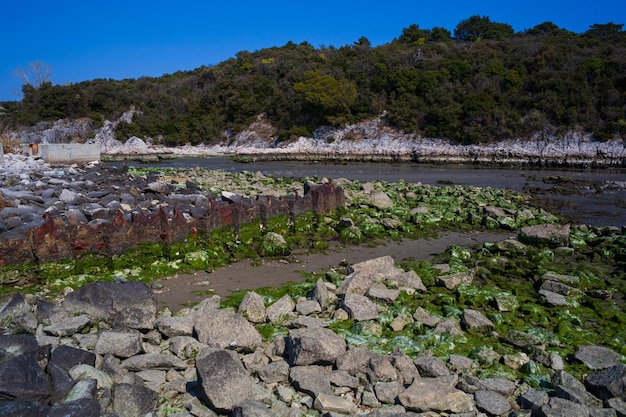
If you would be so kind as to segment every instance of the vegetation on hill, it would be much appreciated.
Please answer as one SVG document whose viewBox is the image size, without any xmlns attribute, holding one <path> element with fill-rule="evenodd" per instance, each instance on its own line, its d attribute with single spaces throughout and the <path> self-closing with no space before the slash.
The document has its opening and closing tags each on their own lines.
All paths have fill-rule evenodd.
<svg viewBox="0 0 626 417">
<path fill-rule="evenodd" d="M 547 136 L 573 130 L 591 132 L 597 141 L 626 136 L 626 34 L 621 23 L 594 24 L 584 33 L 576 34 L 547 21 L 517 34 L 508 24 L 491 21 L 488 17 L 473 16 L 460 22 L 452 33 L 444 28 L 423 29 L 415 24 L 403 29 L 400 35 L 387 44 L 375 47 L 363 36 L 351 45 L 314 47 L 306 42 L 237 53 L 235 57 L 213 66 L 203 66 L 192 71 L 182 71 L 156 78 L 127 79 L 122 81 L 99 79 L 61 86 L 45 82 L 37 86 L 24 84 L 22 101 L 1 103 L 0 130 L 12 129 L 48 120 L 89 117 L 97 124 L 116 117 L 133 106 L 140 111 L 129 124 L 121 124 L 117 131 L 120 137 L 147 136 L 167 145 L 207 143 L 222 139 L 250 124 L 257 115 L 264 113 L 279 131 L 279 142 L 298 136 L 310 136 L 317 127 L 324 125 L 337 126 L 385 114 L 387 123 L 392 127 L 424 136 L 450 139 L 458 143 L 468 144 L 541 134 Z"/>
</svg>

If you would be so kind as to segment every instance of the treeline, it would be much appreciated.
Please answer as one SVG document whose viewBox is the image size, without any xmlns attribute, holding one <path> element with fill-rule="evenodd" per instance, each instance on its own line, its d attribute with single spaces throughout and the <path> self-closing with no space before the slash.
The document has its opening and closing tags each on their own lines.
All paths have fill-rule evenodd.
<svg viewBox="0 0 626 417">
<path fill-rule="evenodd" d="M 118 133 L 121 137 L 148 136 L 168 145 L 206 143 L 222 139 L 230 132 L 240 131 L 263 112 L 279 131 L 279 140 L 284 141 L 300 135 L 309 136 L 320 125 L 336 126 L 377 116 L 385 112 L 389 126 L 428 137 L 446 138 L 465 144 L 495 141 L 512 137 L 526 137 L 538 133 L 549 135 L 571 130 L 591 132 L 597 141 L 626 135 L 626 34 L 622 24 L 594 24 L 585 33 L 577 34 L 547 22 L 516 34 L 509 24 L 492 22 L 488 17 L 473 16 L 458 23 L 453 33 L 444 28 L 421 29 L 417 24 L 404 28 L 399 36 L 386 44 L 374 48 L 364 36 L 351 45 L 338 47 L 288 43 L 254 52 L 242 51 L 233 58 L 215 65 L 153 78 L 128 79 L 119 81 L 99 79 L 61 86 L 47 82 L 37 87 L 24 84 L 22 101 L 2 103 L 4 128 L 32 125 L 45 120 L 90 117 L 97 123 L 118 117 L 133 106 L 140 111 L 130 124 L 119 125 Z"/>
</svg>

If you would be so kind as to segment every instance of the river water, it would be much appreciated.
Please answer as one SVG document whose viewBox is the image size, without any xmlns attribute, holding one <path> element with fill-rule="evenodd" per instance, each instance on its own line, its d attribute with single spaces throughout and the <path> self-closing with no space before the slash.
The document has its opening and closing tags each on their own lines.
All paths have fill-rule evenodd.
<svg viewBox="0 0 626 417">
<path fill-rule="evenodd" d="M 322 162 L 300 161 L 259 161 L 240 163 L 226 157 L 208 157 L 206 158 L 184 158 L 166 159 L 153 163 L 125 162 L 126 165 L 135 166 L 218 169 L 231 172 L 251 171 L 279 177 L 292 177 L 345 178 L 353 180 L 367 181 L 380 180 L 390 182 L 395 182 L 402 179 L 410 183 L 471 185 L 478 187 L 504 188 L 527 192 L 533 189 L 533 195 L 550 205 L 552 209 L 578 223 L 600 226 L 615 226 L 620 227 L 626 225 L 626 169 L 545 169 L 529 167 L 513 167 L 505 168 L 450 164 L 439 165 L 404 162 L 399 163 L 379 162 Z"/>
</svg>

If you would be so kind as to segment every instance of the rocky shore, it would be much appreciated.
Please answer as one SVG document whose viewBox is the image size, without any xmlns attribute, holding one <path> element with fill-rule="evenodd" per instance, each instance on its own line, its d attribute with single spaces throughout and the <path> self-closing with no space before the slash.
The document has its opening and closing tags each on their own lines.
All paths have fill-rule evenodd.
<svg viewBox="0 0 626 417">
<path fill-rule="evenodd" d="M 395 317 L 391 322 L 383 323 L 381 313 L 391 308 L 399 296 L 431 291 L 414 272 L 397 268 L 388 256 L 349 266 L 337 284 L 319 279 L 305 297 L 292 298 L 289 294 L 270 302 L 254 292 L 248 292 L 236 309 L 222 308 L 219 297 L 213 296 L 173 316 L 167 309 L 159 312 L 152 291 L 142 282 L 88 284 L 57 303 L 41 301 L 35 297 L 16 295 L 0 306 L 2 360 L 0 364 L 0 415 L 8 417 L 52 416 L 111 417 L 170 416 L 184 417 L 237 416 L 243 417 L 324 415 L 417 416 L 528 416 L 626 416 L 626 367 L 617 353 L 601 346 L 578 346 L 573 356 L 565 358 L 551 351 L 535 335 L 515 330 L 492 336 L 494 325 L 483 310 L 464 309 L 458 319 L 432 313 L 427 305 Z M 335 324 L 348 321 L 368 327 L 372 333 L 388 326 L 399 332 L 403 327 L 418 325 L 441 337 L 482 334 L 484 338 L 497 337 L 509 346 L 507 354 L 501 355 L 486 345 L 474 356 L 451 355 L 444 361 L 426 349 L 413 359 L 399 349 L 389 354 L 377 353 L 339 333 Z M 553 372 L 549 386 L 533 387 L 523 380 L 481 375 L 481 366 L 495 361 L 514 371 L 543 362 Z M 472 285 L 472 273 L 446 273 L 450 265 L 438 265 L 441 273 L 435 284 L 449 288 Z M 577 286 L 563 277 L 550 276 L 545 279 L 545 293 Z M 563 369 L 568 361 L 588 368 L 583 382 Z M 501 312 L 511 308 L 511 300 L 501 298 L 496 306 Z M 529 229 L 524 234 L 538 238 L 543 234 Z M 262 335 L 258 329 L 275 329 Z"/>
<path fill-rule="evenodd" d="M 276 130 L 262 114 L 243 131 L 236 133 L 225 132 L 228 136 L 226 140 L 208 145 L 168 147 L 152 145 L 152 138 L 129 138 L 122 142 L 115 138 L 115 131 L 119 123 L 132 121 L 134 110 L 126 113 L 114 121 L 105 121 L 103 126 L 96 128 L 87 120 L 47 122 L 10 134 L 11 141 L 15 143 L 63 143 L 69 136 L 100 145 L 103 157 L 115 160 L 131 159 L 152 160 L 164 157 L 181 156 L 233 156 L 245 159 L 280 159 L 379 161 L 411 161 L 429 163 L 461 163 L 511 166 L 512 165 L 583 167 L 626 167 L 626 145 L 623 140 L 616 139 L 603 142 L 593 141 L 590 134 L 572 131 L 557 135 L 552 132 L 541 132 L 530 138 L 513 138 L 490 144 L 459 145 L 443 139 L 423 137 L 391 129 L 385 125 L 384 116 L 339 128 L 321 127 L 315 131 L 311 137 L 301 137 L 288 141 L 279 141 Z"/>
<path fill-rule="evenodd" d="M 266 221 L 270 217 L 280 215 L 292 216 L 312 211 L 320 213 L 331 210 L 344 204 L 343 190 L 331 183 L 319 184 L 310 183 L 302 184 L 291 193 L 247 197 L 231 192 L 224 192 L 219 195 L 202 192 L 192 181 L 184 180 L 184 189 L 158 180 L 158 175 L 141 178 L 128 176 L 123 169 L 95 163 L 83 169 L 74 167 L 50 166 L 32 158 L 9 154 L 0 172 L 0 265 L 18 264 L 76 258 L 88 253 L 113 255 L 144 242 L 173 242 L 181 240 L 193 233 L 206 232 L 222 227 L 232 226 L 238 228 L 241 224 L 257 221 Z M 261 181 L 265 178 L 260 173 L 254 180 Z"/>
<path fill-rule="evenodd" d="M 332 183 L 287 185 L 285 193 L 261 192 L 267 197 L 244 197 L 245 184 L 230 183 L 232 192 L 201 193 L 190 172 L 188 178 L 136 176 L 100 165 L 89 167 L 51 167 L 36 159 L 7 154 L 2 169 L 3 237 L 12 242 L 31 239 L 23 251 L 5 250 L 2 260 L 18 254 L 26 259 L 62 259 L 94 249 L 113 254 L 111 244 L 134 245 L 152 236 L 168 244 L 195 231 L 183 224 L 212 225 L 213 221 L 198 222 L 218 211 L 207 200 L 225 208 L 224 224 L 236 226 L 252 219 L 292 212 L 301 201 L 303 210 L 323 211 L 345 198 L 367 215 L 339 218 L 346 236 L 363 240 L 378 233 L 444 221 L 481 225 L 489 229 L 518 230 L 517 237 L 480 247 L 476 256 L 460 248 L 451 248 L 451 259 L 416 272 L 396 266 L 393 258 L 386 256 L 332 270 L 304 287 L 293 285 L 285 295 L 270 296 L 250 291 L 240 300 L 222 300 L 215 295 L 176 313 L 158 307 L 153 287 L 121 277 L 65 290 L 56 300 L 47 299 L 44 294 L 11 296 L 0 304 L 0 416 L 156 416 L 161 417 L 365 415 L 380 416 L 513 416 L 517 417 L 626 416 L 626 367 L 619 351 L 620 327 L 624 322 L 622 283 L 616 282 L 626 260 L 623 243 L 624 230 L 540 223 L 553 216 L 526 205 L 521 197 L 490 192 L 462 194 L 461 188 L 399 184 L 393 189 L 377 184 Z M 275 180 L 248 173 L 245 181 L 262 187 Z M 587 342 L 591 329 L 606 335 L 605 346 Z M 121 220 L 131 235 L 112 235 Z M 466 354 L 449 353 L 454 346 L 473 346 Z M 79 245 L 81 236 L 89 242 L 108 242 L 100 247 Z M 590 258 L 594 265 L 576 270 L 576 262 Z M 517 290 L 513 284 L 518 278 L 524 284 Z M 613 327 L 594 329 L 609 321 Z"/>
</svg>

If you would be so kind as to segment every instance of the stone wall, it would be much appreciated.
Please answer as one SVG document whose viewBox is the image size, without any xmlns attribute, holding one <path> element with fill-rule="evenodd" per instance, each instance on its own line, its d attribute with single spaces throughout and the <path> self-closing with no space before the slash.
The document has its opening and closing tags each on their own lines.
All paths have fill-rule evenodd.
<svg viewBox="0 0 626 417">
<path fill-rule="evenodd" d="M 293 216 L 311 211 L 323 213 L 345 204 L 344 190 L 331 183 L 309 186 L 303 196 L 294 195 L 283 197 L 261 196 L 257 198 L 240 198 L 235 200 L 213 199 L 202 213 L 197 213 L 192 217 L 186 216 L 173 206 L 161 207 L 157 211 L 148 213 L 138 210 L 132 211 L 130 217 L 119 209 L 111 219 L 104 219 L 95 225 L 72 221 L 71 216 L 55 214 L 51 211 L 44 213 L 44 222 L 41 226 L 30 229 L 24 234 L 6 236 L 0 242 L 0 265 L 8 265 L 76 258 L 88 253 L 98 253 L 106 255 L 116 254 L 145 242 L 174 242 L 187 238 L 191 233 L 208 232 L 224 226 L 239 228 L 242 224 L 257 221 L 265 222 L 271 217 L 279 215 Z"/>
<path fill-rule="evenodd" d="M 100 147 L 96 144 L 39 144 L 39 153 L 45 162 L 53 164 L 64 164 L 83 163 L 100 160 Z"/>
</svg>

